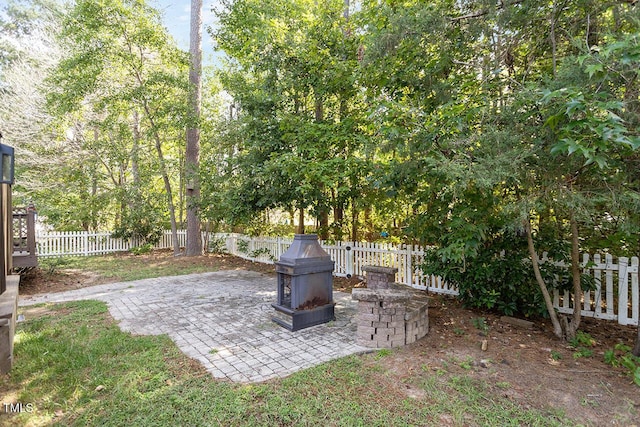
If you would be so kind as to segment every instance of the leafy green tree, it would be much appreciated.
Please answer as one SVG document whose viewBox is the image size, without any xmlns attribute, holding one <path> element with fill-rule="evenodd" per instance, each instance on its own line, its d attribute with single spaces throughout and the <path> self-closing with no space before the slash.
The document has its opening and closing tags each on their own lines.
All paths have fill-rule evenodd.
<svg viewBox="0 0 640 427">
<path fill-rule="evenodd" d="M 42 83 L 49 71 L 58 61 L 60 53 L 55 37 L 60 28 L 60 10 L 56 2 L 38 1 L 23 2 L 10 0 L 0 7 L 0 122 L 5 141 L 16 148 L 16 183 L 13 188 L 14 204 L 25 204 L 36 201 L 33 193 L 47 187 L 47 183 L 40 179 L 40 171 L 50 169 L 54 166 L 38 155 L 38 147 L 46 147 L 50 140 L 47 127 L 51 120 L 44 107 L 45 100 L 41 90 Z"/>
<path fill-rule="evenodd" d="M 579 262 L 580 230 L 588 227 L 610 233 L 622 229 L 627 238 L 621 238 L 616 246 L 620 250 L 628 249 L 630 244 L 637 250 L 638 211 L 640 196 L 637 162 L 640 151 L 640 136 L 638 98 L 640 83 L 640 21 L 635 17 L 626 23 L 633 29 L 632 33 L 607 33 L 598 44 L 585 47 L 585 53 L 565 62 L 567 69 L 561 69 L 553 83 L 562 87 L 544 93 L 542 112 L 547 117 L 546 124 L 550 127 L 555 140 L 550 152 L 560 158 L 566 157 L 565 165 L 569 165 L 557 179 L 559 210 L 564 212 L 570 226 L 572 271 L 575 299 L 580 302 L 581 294 Z M 574 336 L 580 322 L 580 307 L 577 303 L 570 324 L 561 325 L 552 317 L 557 335 L 560 327 L 568 337 Z M 544 281 L 536 274 L 540 286 L 544 289 Z M 581 70 L 583 74 L 576 76 L 575 70 Z M 537 259 L 532 255 L 535 270 Z M 534 247 L 530 242 L 530 253 Z M 531 233 L 528 226 L 529 242 Z"/>
<path fill-rule="evenodd" d="M 637 65 L 626 47 L 618 62 L 605 54 L 614 46 L 636 39 L 635 5 L 581 1 L 564 8 L 556 2 L 500 2 L 444 2 L 366 3 L 363 12 L 374 30 L 367 35 L 364 62 L 370 96 L 374 107 L 374 124 L 384 138 L 382 148 L 394 154 L 380 179 L 389 191 L 415 200 L 408 233 L 436 246 L 435 255 L 440 266 L 460 280 L 478 280 L 464 273 L 487 273 L 502 262 L 501 250 L 508 236 L 512 252 L 529 246 L 530 264 L 537 268 L 537 252 L 561 248 L 553 252 L 557 259 L 571 260 L 571 284 L 579 302 L 583 283 L 579 267 L 580 231 L 597 221 L 609 231 L 615 230 L 614 221 L 633 218 L 619 201 L 637 200 L 637 187 L 627 185 L 637 169 L 623 163 L 637 157 L 634 120 L 623 116 L 633 110 Z M 554 310 L 541 272 L 535 273 L 557 336 L 573 336 L 579 325 L 579 306 L 563 325 Z M 480 301 L 488 295 L 486 306 L 510 306 L 509 300 L 496 300 L 501 286 L 486 280 L 479 286 L 470 285 L 477 293 L 468 297 Z M 629 66 L 622 74 L 613 70 L 623 63 Z M 552 87 L 545 97 L 540 92 L 542 87 Z M 530 23 L 552 22 L 551 28 Z M 595 60 L 606 61 L 606 65 L 589 64 Z M 541 28 L 550 30 L 541 37 Z M 602 69 L 602 79 L 595 74 Z"/>
<path fill-rule="evenodd" d="M 344 13 L 344 2 L 278 1 L 260 2 L 246 0 L 235 2 L 219 14 L 221 25 L 213 36 L 231 59 L 231 64 L 221 78 L 226 90 L 232 95 L 240 113 L 234 119 L 238 130 L 233 132 L 232 140 L 238 144 L 233 150 L 232 166 L 238 185 L 230 189 L 229 199 L 238 207 L 237 214 L 246 218 L 256 211 L 277 207 L 287 210 L 298 209 L 301 220 L 308 209 L 318 218 L 324 230 L 328 229 L 328 216 L 331 209 L 335 212 L 334 223 L 339 222 L 346 202 L 358 198 L 357 185 L 362 172 L 355 161 L 358 149 L 362 144 L 362 136 L 358 130 L 358 116 L 350 111 L 358 94 L 354 74 L 356 65 L 357 39 L 353 37 Z"/>
<path fill-rule="evenodd" d="M 117 158 L 122 180 L 113 183 L 122 186 L 125 175 L 132 175 L 132 189 L 119 192 L 122 197 L 132 196 L 121 204 L 123 209 L 140 209 L 139 203 L 146 200 L 139 196 L 146 190 L 157 191 L 151 178 L 143 188 L 141 161 L 146 160 L 146 167 L 156 171 L 162 179 L 167 209 L 174 239 L 174 252 L 178 254 L 177 226 L 171 172 L 179 169 L 172 164 L 177 157 L 179 137 L 186 126 L 186 104 L 188 89 L 186 78 L 187 57 L 178 50 L 162 26 L 157 12 L 139 0 L 115 0 L 102 3 L 81 0 L 76 2 L 63 21 L 62 41 L 69 52 L 63 59 L 49 80 L 50 88 L 48 99 L 52 113 L 67 120 L 72 114 L 99 135 L 94 139 L 97 144 L 128 141 Z M 138 218 L 123 211 L 121 218 Z M 148 148 L 155 152 L 155 157 L 148 156 Z M 106 149 L 105 153 L 115 154 L 113 150 Z M 130 133 L 124 140 L 123 133 Z M 131 172 L 126 170 L 130 164 Z"/>
</svg>

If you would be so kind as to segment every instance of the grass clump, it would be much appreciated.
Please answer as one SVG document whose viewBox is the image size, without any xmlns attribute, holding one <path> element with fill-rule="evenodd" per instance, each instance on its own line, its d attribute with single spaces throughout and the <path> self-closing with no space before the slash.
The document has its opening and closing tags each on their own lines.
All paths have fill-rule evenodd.
<svg viewBox="0 0 640 427">
<path fill-rule="evenodd" d="M 621 367 L 625 368 L 630 376 L 633 380 L 634 384 L 640 387 L 640 357 L 634 356 L 631 351 L 631 347 L 620 343 L 615 345 L 614 349 L 605 350 L 604 358 L 604 362 L 614 367 Z"/>
<path fill-rule="evenodd" d="M 596 342 L 591 336 L 591 335 L 582 331 L 578 331 L 575 338 L 569 341 L 569 345 L 575 349 L 573 356 L 575 360 L 576 359 L 586 357 L 591 357 L 594 353 L 591 347 L 595 346 Z"/>
<path fill-rule="evenodd" d="M 489 331 L 490 328 L 486 321 L 487 320 L 483 317 L 477 317 L 479 318 L 474 318 L 472 319 L 472 323 L 475 328 L 480 331 L 482 335 L 487 335 Z"/>
</svg>

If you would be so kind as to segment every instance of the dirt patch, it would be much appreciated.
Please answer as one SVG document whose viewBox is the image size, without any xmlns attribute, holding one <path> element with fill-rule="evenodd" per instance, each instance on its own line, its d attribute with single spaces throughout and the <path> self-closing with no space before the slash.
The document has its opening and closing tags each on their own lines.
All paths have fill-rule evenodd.
<svg viewBox="0 0 640 427">
<path fill-rule="evenodd" d="M 581 423 L 596 426 L 609 425 L 636 426 L 640 417 L 640 388 L 634 384 L 623 369 L 613 368 L 604 362 L 604 352 L 619 343 L 633 346 L 636 329 L 594 319 L 585 319 L 581 330 L 589 334 L 596 342 L 591 348 L 593 355 L 588 357 L 576 357 L 576 349 L 560 341 L 553 335 L 550 323 L 542 319 L 533 322 L 532 328 L 518 327 L 501 320 L 501 316 L 464 309 L 456 299 L 435 296 L 430 305 L 429 313 L 430 331 L 424 339 L 380 359 L 396 379 L 395 383 L 411 398 L 419 398 L 415 385 L 428 376 L 444 382 L 455 376 L 466 375 L 486 382 L 491 389 L 491 394 L 504 397 L 525 408 L 533 408 L 561 413 Z M 487 350 L 481 350 L 485 341 Z"/>
<path fill-rule="evenodd" d="M 388 371 L 380 374 L 380 381 L 411 399 L 424 399 L 425 393 L 420 384 L 426 380 L 436 378 L 440 381 L 447 381 L 455 376 L 466 375 L 488 384 L 491 395 L 504 397 L 523 407 L 559 412 L 581 423 L 594 426 L 609 425 L 631 426 L 640 424 L 640 390 L 622 368 L 614 368 L 604 363 L 604 353 L 619 343 L 632 347 L 637 333 L 635 327 L 621 326 L 612 321 L 584 319 L 581 329 L 592 337 L 595 343 L 590 349 L 593 353 L 590 357 L 576 357 L 576 349 L 560 341 L 553 336 L 550 323 L 544 319 L 534 319 L 531 328 L 514 325 L 503 320 L 496 314 L 465 309 L 455 299 L 433 295 L 429 310 L 429 335 L 416 343 L 394 351 L 383 357 L 368 357 L 367 363 L 384 365 Z M 19 293 L 26 295 L 64 291 L 114 281 L 83 272 L 62 269 L 57 271 L 33 270 L 23 277 Z M 170 252 L 154 252 L 135 257 L 148 265 L 171 263 L 181 266 L 198 265 L 210 267 L 212 271 L 228 269 L 239 269 L 256 271 L 275 276 L 274 266 L 247 261 L 237 257 L 225 255 L 206 255 L 199 257 L 173 257 Z M 346 292 L 363 285 L 359 279 L 335 278 L 334 289 Z M 443 425 L 451 424 L 443 419 Z"/>
<path fill-rule="evenodd" d="M 23 273 L 21 279 L 19 288 L 20 295 L 30 295 L 59 292 L 76 289 L 101 283 L 100 278 L 93 274 L 77 271 L 69 270 L 49 272 L 40 268 L 36 268 Z"/>
</svg>

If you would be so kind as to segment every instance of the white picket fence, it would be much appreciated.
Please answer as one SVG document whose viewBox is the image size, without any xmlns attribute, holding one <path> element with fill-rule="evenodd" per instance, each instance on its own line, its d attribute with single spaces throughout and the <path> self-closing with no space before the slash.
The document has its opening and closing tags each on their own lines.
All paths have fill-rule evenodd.
<svg viewBox="0 0 640 427">
<path fill-rule="evenodd" d="M 115 238 L 111 236 L 112 232 L 74 232 L 36 232 L 36 244 L 38 257 L 84 256 L 99 255 L 117 252 L 129 251 L 133 248 L 140 246 L 142 242 L 135 239 L 125 239 Z M 158 249 L 173 248 L 173 239 L 170 231 L 165 231 L 162 236 L 159 243 L 153 247 Z M 178 230 L 178 238 L 180 246 L 185 246 L 186 238 L 186 230 Z"/>
<path fill-rule="evenodd" d="M 321 242 L 322 247 L 330 254 L 335 263 L 335 275 L 344 277 L 363 276 L 362 266 L 374 265 L 398 268 L 396 281 L 419 289 L 441 294 L 458 295 L 458 289 L 438 276 L 424 274 L 420 268 L 424 257 L 424 250 L 421 246 L 360 242 Z M 584 293 L 582 316 L 618 321 L 622 325 L 637 325 L 640 311 L 639 290 L 638 257 L 629 258 L 621 257 L 616 264 L 612 255 L 607 254 L 603 263 L 599 254 L 593 255 L 593 264 L 589 264 L 590 254 L 583 254 L 583 273 L 594 276 L 596 289 Z M 291 243 L 293 239 L 262 237 L 250 237 L 237 234 L 221 234 L 214 237 L 224 238 L 228 253 L 256 262 L 271 263 L 282 255 Z M 554 305 L 561 313 L 571 313 L 573 309 L 573 300 L 570 292 L 561 293 L 554 291 Z"/>
<path fill-rule="evenodd" d="M 424 257 L 424 250 L 421 246 L 360 242 L 321 242 L 321 245 L 330 255 L 335 264 L 335 275 L 341 277 L 363 277 L 362 267 L 368 265 L 386 266 L 398 268 L 396 281 L 415 288 L 441 294 L 458 295 L 458 290 L 438 276 L 424 274 L 420 267 Z M 603 258 L 599 255 L 594 255 L 592 264 L 588 254 L 583 254 L 583 272 L 594 277 L 596 289 L 585 293 L 581 303 L 583 316 L 617 321 L 624 325 L 637 325 L 640 311 L 638 257 L 627 258 L 621 257 L 615 262 L 615 258 L 608 254 Z M 82 232 L 42 232 L 36 234 L 38 257 L 97 255 L 129 250 L 141 243 L 112 238 L 109 232 L 92 233 Z M 211 243 L 217 240 L 223 242 L 226 252 L 254 262 L 272 263 L 284 253 L 292 242 L 291 238 L 253 237 L 231 233 L 203 234 L 203 241 Z M 560 293 L 556 291 L 554 295 L 554 305 L 560 312 L 569 313 L 573 311 L 573 298 L 569 292 Z M 171 232 L 166 231 L 155 249 L 173 248 Z M 178 237 L 180 246 L 184 247 L 186 242 L 186 230 L 179 230 Z"/>
<path fill-rule="evenodd" d="M 601 254 L 595 254 L 590 265 L 590 254 L 583 254 L 582 264 L 584 273 L 593 277 L 595 284 L 595 290 L 585 292 L 581 303 L 582 307 L 581 312 L 583 316 L 611 320 L 615 320 L 624 325 L 638 325 L 639 317 L 639 257 L 619 257 L 616 263 L 612 254 L 606 254 L 603 261 Z M 560 312 L 569 314 L 573 312 L 574 300 L 571 293 L 567 290 L 561 294 L 557 289 L 554 293 L 554 305 Z"/>
<path fill-rule="evenodd" d="M 398 268 L 396 281 L 420 289 L 444 294 L 457 295 L 458 291 L 455 287 L 451 287 L 438 276 L 424 275 L 420 267 L 423 261 L 424 252 L 422 247 L 410 245 L 397 245 L 382 243 L 354 242 L 330 242 L 320 241 L 322 247 L 331 257 L 335 264 L 334 275 L 340 277 L 362 277 L 364 273 L 362 267 L 369 265 L 392 267 Z M 215 234 L 214 238 L 224 239 L 226 248 L 228 253 L 256 262 L 271 263 L 278 259 L 287 249 L 294 239 L 277 237 L 250 237 L 238 234 Z"/>
</svg>

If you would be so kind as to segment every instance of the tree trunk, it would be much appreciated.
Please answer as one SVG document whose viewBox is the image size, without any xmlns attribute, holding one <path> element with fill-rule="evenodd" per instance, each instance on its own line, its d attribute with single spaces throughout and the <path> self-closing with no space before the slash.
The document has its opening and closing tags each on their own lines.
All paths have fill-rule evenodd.
<svg viewBox="0 0 640 427">
<path fill-rule="evenodd" d="M 299 209 L 299 213 L 298 224 L 296 233 L 299 234 L 304 234 L 305 230 L 304 229 L 304 208 L 301 206 Z"/>
<path fill-rule="evenodd" d="M 125 215 L 127 210 L 127 205 L 128 199 L 124 194 L 120 199 L 119 211 L 116 215 L 114 222 L 116 227 L 120 226 Z M 122 162 L 119 167 L 118 187 L 124 189 L 125 183 L 125 169 L 126 165 Z M 123 194 L 125 193 L 123 190 Z"/>
<path fill-rule="evenodd" d="M 555 32 L 556 24 L 556 17 L 557 7 L 556 0 L 553 1 L 551 20 L 550 18 L 550 35 L 549 33 L 551 43 L 552 51 L 552 74 L 555 78 L 556 75 L 557 61 L 557 57 L 556 48 L 557 50 L 556 41 L 556 36 Z"/>
<path fill-rule="evenodd" d="M 179 178 L 178 187 L 178 223 L 181 228 L 185 228 L 185 203 L 186 193 L 185 160 L 185 154 L 183 150 L 179 148 L 178 161 Z M 185 140 L 188 134 L 185 131 Z"/>
<path fill-rule="evenodd" d="M 202 33 L 202 0 L 191 0 L 190 52 L 191 62 L 189 75 L 190 85 L 190 123 L 187 132 L 185 163 L 187 227 L 186 246 L 186 256 L 193 256 L 202 255 L 203 251 L 199 214 L 200 198 L 199 166 L 200 134 L 199 123 L 200 119 L 202 86 L 201 81 L 201 61 L 202 53 L 201 49 Z"/>
<path fill-rule="evenodd" d="M 344 217 L 344 209 L 343 205 L 341 201 L 335 201 L 333 210 L 334 238 L 339 241 L 342 241 L 343 237 L 343 231 L 342 229 Z"/>
<path fill-rule="evenodd" d="M 322 240 L 327 240 L 329 237 L 329 213 L 328 208 L 322 208 L 319 218 L 319 238 Z"/>
<path fill-rule="evenodd" d="M 640 321 L 638 327 L 637 331 L 637 335 L 635 345 L 632 351 L 632 354 L 637 357 L 640 357 Z"/>
<path fill-rule="evenodd" d="M 131 168 L 133 180 L 134 192 L 135 197 L 137 197 L 139 193 L 141 186 L 141 182 L 139 170 L 139 146 L 141 138 L 140 131 L 139 112 L 134 108 L 133 117 L 132 131 L 133 135 L 133 143 L 130 155 L 131 163 Z"/>
<path fill-rule="evenodd" d="M 351 241 L 356 242 L 358 239 L 357 231 L 358 229 L 358 211 L 357 211 L 355 199 L 352 199 L 351 206 Z"/>
<path fill-rule="evenodd" d="M 159 136 L 156 133 L 155 138 L 155 145 L 160 165 L 161 173 L 166 193 L 171 226 L 173 245 L 173 249 L 174 255 L 180 255 L 180 247 L 178 239 L 175 209 L 173 201 L 173 197 L 170 180 L 169 179 L 168 174 Z"/>
<path fill-rule="evenodd" d="M 632 73 L 625 77 L 625 105 L 631 116 L 629 120 L 635 120 L 635 124 L 637 125 L 640 118 L 640 80 Z M 636 340 L 632 353 L 635 357 L 640 357 L 640 321 L 638 325 Z M 638 244 L 640 250 L 640 241 Z"/>
<path fill-rule="evenodd" d="M 140 123 L 138 110 L 134 108 L 132 119 L 132 147 L 129 155 L 129 159 L 131 163 L 132 185 L 132 193 L 122 197 L 119 217 L 115 223 L 122 225 L 122 222 L 126 215 L 128 209 L 130 213 L 135 210 L 142 202 L 140 194 L 141 185 L 141 181 L 139 169 L 139 149 L 141 137 L 140 132 Z M 119 187 L 125 188 L 126 180 L 125 169 L 126 171 L 126 163 L 122 163 L 120 167 Z"/>
<path fill-rule="evenodd" d="M 533 241 L 530 221 L 527 219 L 524 223 L 527 238 L 529 254 L 530 256 L 535 277 L 538 284 L 543 295 L 544 301 L 553 326 L 554 333 L 559 339 L 564 339 L 564 336 L 562 327 L 552 302 L 551 297 L 540 271 L 538 258 Z"/>
<path fill-rule="evenodd" d="M 324 119 L 324 104 L 322 96 L 316 91 L 315 93 L 314 110 L 314 116 L 316 123 L 321 123 Z"/>
<path fill-rule="evenodd" d="M 372 210 L 371 206 L 367 206 L 364 211 L 364 217 L 365 241 L 370 241 L 374 240 L 374 227 L 372 217 Z"/>
<path fill-rule="evenodd" d="M 293 227 L 295 223 L 295 210 L 293 207 L 289 207 L 288 209 L 290 224 Z"/>
<path fill-rule="evenodd" d="M 172 191 L 162 147 L 160 136 L 158 133 L 158 128 L 152 115 L 146 102 L 143 102 L 143 107 L 148 117 L 153 133 L 160 170 L 164 185 L 167 198 L 167 204 L 169 212 L 172 236 L 174 257 L 180 254 L 180 247 L 178 239 L 175 209 Z"/>
</svg>

